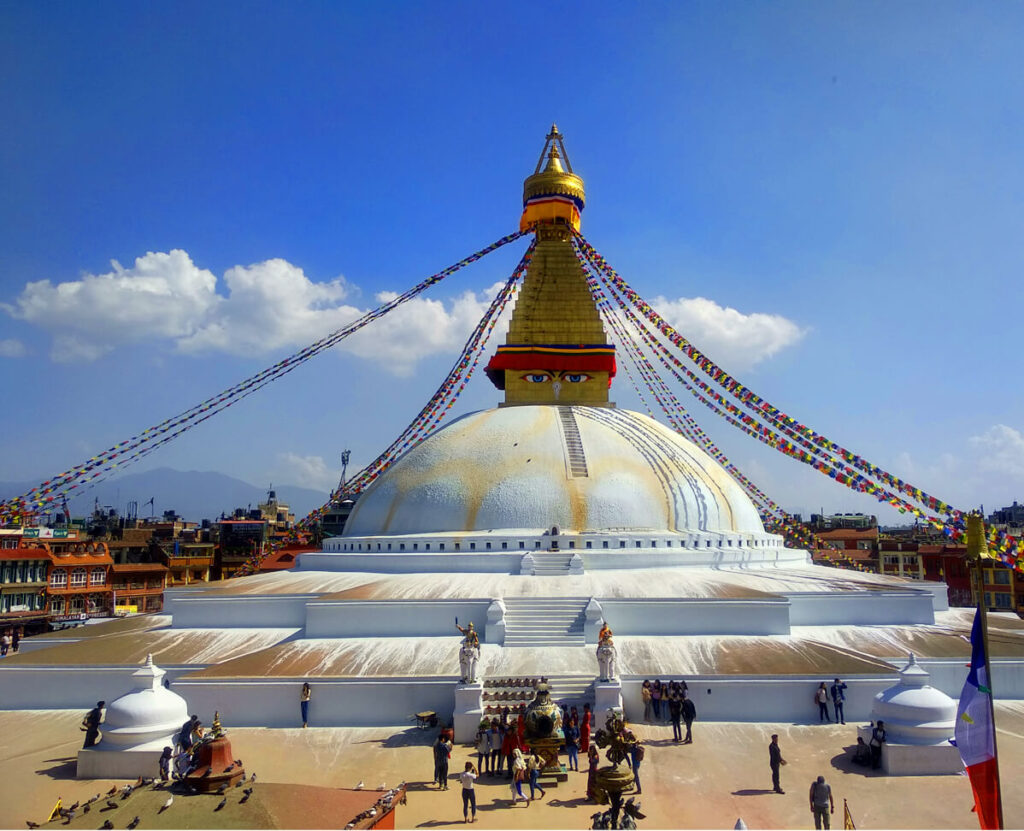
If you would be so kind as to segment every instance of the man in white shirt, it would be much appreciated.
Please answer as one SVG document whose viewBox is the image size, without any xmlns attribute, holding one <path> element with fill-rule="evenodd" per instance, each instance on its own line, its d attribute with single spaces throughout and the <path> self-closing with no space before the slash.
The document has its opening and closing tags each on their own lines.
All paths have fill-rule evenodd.
<svg viewBox="0 0 1024 831">
<path fill-rule="evenodd" d="M 464 814 L 464 823 L 475 822 L 476 813 L 475 781 L 477 778 L 478 774 L 472 762 L 466 761 L 464 770 L 459 776 L 462 786 L 462 795 Z M 470 805 L 472 808 L 472 815 L 470 818 Z"/>
</svg>

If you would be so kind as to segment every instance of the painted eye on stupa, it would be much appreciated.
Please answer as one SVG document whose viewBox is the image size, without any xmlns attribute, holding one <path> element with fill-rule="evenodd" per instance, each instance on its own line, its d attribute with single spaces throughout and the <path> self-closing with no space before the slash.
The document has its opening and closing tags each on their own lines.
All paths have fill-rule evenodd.
<svg viewBox="0 0 1024 831">
<path fill-rule="evenodd" d="M 567 373 L 562 376 L 562 380 L 563 380 L 569 383 L 582 383 L 591 379 L 592 376 L 587 374 L 573 373 Z"/>
<path fill-rule="evenodd" d="M 522 379 L 530 383 L 545 383 L 552 380 L 551 375 L 547 373 L 529 373 L 522 376 Z"/>
</svg>

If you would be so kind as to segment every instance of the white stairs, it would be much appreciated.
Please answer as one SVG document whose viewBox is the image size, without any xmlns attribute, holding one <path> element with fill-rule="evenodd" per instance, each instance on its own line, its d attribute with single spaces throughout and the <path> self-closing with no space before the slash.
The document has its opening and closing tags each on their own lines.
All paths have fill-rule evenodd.
<svg viewBox="0 0 1024 831">
<path fill-rule="evenodd" d="M 529 597 L 525 598 L 515 598 L 505 597 L 505 628 L 504 647 L 585 646 L 584 626 L 585 610 L 590 598 Z"/>
<path fill-rule="evenodd" d="M 594 704 L 594 695 L 593 690 L 594 678 L 591 676 L 547 675 L 551 699 L 560 705 L 564 704 L 570 707 L 575 706 L 581 711 L 583 703 L 590 703 L 592 708 Z"/>
<path fill-rule="evenodd" d="M 571 551 L 535 551 L 531 552 L 533 560 L 533 574 L 539 576 L 544 575 L 549 576 L 566 575 L 570 574 L 571 560 L 575 552 Z"/>
</svg>

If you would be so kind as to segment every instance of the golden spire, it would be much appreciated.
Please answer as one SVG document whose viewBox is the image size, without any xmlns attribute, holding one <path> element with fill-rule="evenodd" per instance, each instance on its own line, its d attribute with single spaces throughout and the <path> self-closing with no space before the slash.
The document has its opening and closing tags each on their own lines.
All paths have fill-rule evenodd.
<svg viewBox="0 0 1024 831">
<path fill-rule="evenodd" d="M 573 171 L 556 125 L 552 125 L 534 173 L 525 180 L 522 228 L 532 228 L 537 236 L 535 250 L 513 311 L 505 344 L 501 345 L 487 367 L 488 378 L 506 393 L 504 405 L 525 404 L 579 404 L 609 407 L 608 388 L 616 370 L 614 347 L 609 344 L 598 310 L 572 243 L 572 228 L 578 230 L 584 199 L 583 181 Z"/>
<path fill-rule="evenodd" d="M 983 518 L 979 513 L 973 512 L 966 516 L 966 552 L 968 559 L 972 561 L 981 558 L 991 558 L 986 539 Z"/>
</svg>

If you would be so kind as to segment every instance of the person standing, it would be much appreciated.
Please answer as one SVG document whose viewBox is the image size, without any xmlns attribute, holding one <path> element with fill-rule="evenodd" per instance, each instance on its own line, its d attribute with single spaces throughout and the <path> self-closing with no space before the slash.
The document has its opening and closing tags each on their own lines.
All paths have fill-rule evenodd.
<svg viewBox="0 0 1024 831">
<path fill-rule="evenodd" d="M 301 690 L 300 699 L 300 705 L 302 720 L 302 727 L 305 728 L 307 727 L 309 709 L 309 705 L 311 697 L 311 688 L 308 682 L 304 682 Z"/>
<path fill-rule="evenodd" d="M 475 781 L 478 777 L 478 773 L 471 762 L 466 761 L 464 770 L 459 776 L 462 787 L 462 797 L 464 816 L 464 822 L 468 823 L 475 822 L 476 818 L 476 806 Z M 472 814 L 470 818 L 470 805 L 472 809 Z"/>
<path fill-rule="evenodd" d="M 643 681 L 641 692 L 643 707 L 643 718 L 645 723 L 650 723 L 652 711 L 652 698 L 651 683 L 649 679 Z"/>
<path fill-rule="evenodd" d="M 678 742 L 682 742 L 682 733 L 680 720 L 682 712 L 681 707 L 682 702 L 678 695 L 673 691 L 668 701 L 669 713 L 673 729 L 673 741 Z"/>
<path fill-rule="evenodd" d="M 89 748 L 93 746 L 98 742 L 99 734 L 99 727 L 102 721 L 102 711 L 105 706 L 105 701 L 97 701 L 96 706 L 87 713 L 83 720 L 81 729 L 86 732 L 83 749 Z"/>
<path fill-rule="evenodd" d="M 160 778 L 162 782 L 166 782 L 170 780 L 170 772 L 173 755 L 173 747 L 165 746 L 159 761 L 159 768 Z"/>
<path fill-rule="evenodd" d="M 769 754 L 770 766 L 772 773 L 772 782 L 774 793 L 784 794 L 786 792 L 781 788 L 780 779 L 780 767 L 787 764 L 786 760 L 782 757 L 777 734 L 772 734 L 769 749 Z"/>
<path fill-rule="evenodd" d="M 449 763 L 451 752 L 453 746 L 451 742 L 443 732 L 435 746 L 435 767 L 437 780 L 441 790 L 448 790 Z"/>
<path fill-rule="evenodd" d="M 178 743 L 184 753 L 190 751 L 195 741 L 194 735 L 201 727 L 201 723 L 197 715 L 193 714 L 188 721 L 184 723 L 178 737 Z"/>
<path fill-rule="evenodd" d="M 682 699 L 680 703 L 681 709 L 681 715 L 686 727 L 686 734 L 683 743 L 692 743 L 692 722 L 695 720 L 696 714 L 695 704 L 689 699 L 685 689 L 682 693 Z"/>
<path fill-rule="evenodd" d="M 590 745 L 588 752 L 588 774 L 586 795 L 588 800 L 597 803 L 596 788 L 596 776 L 600 758 L 597 745 Z"/>
<path fill-rule="evenodd" d="M 834 802 L 830 786 L 826 782 L 824 776 L 820 775 L 811 785 L 809 795 L 810 807 L 815 823 L 815 828 L 819 831 L 823 828 L 827 831 L 830 829 L 830 814 L 834 812 Z"/>
<path fill-rule="evenodd" d="M 506 767 L 506 778 L 511 778 L 513 774 L 512 762 L 514 753 L 517 748 L 517 741 L 516 728 L 512 724 L 505 727 L 505 733 L 502 740 L 501 753 L 504 758 Z"/>
<path fill-rule="evenodd" d="M 872 735 L 869 743 L 871 752 L 872 768 L 877 769 L 881 767 L 882 747 L 886 740 L 886 732 L 883 721 L 879 719 L 872 731 Z"/>
<path fill-rule="evenodd" d="M 590 746 L 591 724 L 591 713 L 589 703 L 584 705 L 582 716 L 582 720 L 580 724 L 580 750 L 584 753 L 589 753 Z"/>
<path fill-rule="evenodd" d="M 510 784 L 513 800 L 513 805 L 520 799 L 525 800 L 528 808 L 531 800 L 524 795 L 522 788 L 523 782 L 525 781 L 527 769 L 526 761 L 520 748 L 516 746 L 509 761 L 512 772 L 512 781 Z"/>
<path fill-rule="evenodd" d="M 655 722 L 661 721 L 661 706 L 662 690 L 660 680 L 656 679 L 652 685 L 651 692 L 653 712 Z"/>
<path fill-rule="evenodd" d="M 0 637 L 0 657 L 6 657 L 13 641 L 11 631 L 6 629 Z"/>
<path fill-rule="evenodd" d="M 828 692 L 826 688 L 825 682 L 821 682 L 819 688 L 816 690 L 814 698 L 818 705 L 819 709 L 819 722 L 831 722 L 829 715 L 827 704 L 828 698 Z"/>
<path fill-rule="evenodd" d="M 489 734 L 486 728 L 482 727 L 477 733 L 476 742 L 476 747 L 478 755 L 479 771 L 479 776 L 488 771 L 490 755 L 490 741 Z"/>
<path fill-rule="evenodd" d="M 24 633 L 23 628 L 19 627 L 14 629 L 13 633 L 12 648 L 12 652 L 16 655 L 19 651 L 21 639 L 24 637 Z"/>
<path fill-rule="evenodd" d="M 837 723 L 838 722 L 845 725 L 844 704 L 847 685 L 838 678 L 835 678 L 830 690 Z"/>
<path fill-rule="evenodd" d="M 571 718 L 567 726 L 564 731 L 566 749 L 568 758 L 567 763 L 567 769 L 570 770 L 578 771 L 578 758 L 580 731 L 575 718 Z"/>
<path fill-rule="evenodd" d="M 488 734 L 490 757 L 490 772 L 491 776 L 495 776 L 501 773 L 502 764 L 502 757 L 501 753 L 502 743 L 502 734 L 497 725 L 496 720 L 493 720 Z"/>
<path fill-rule="evenodd" d="M 642 793 L 639 772 L 639 768 L 645 755 L 644 746 L 635 740 L 635 736 L 629 731 L 625 737 L 633 741 L 629 751 L 629 757 L 634 778 L 635 792 L 638 796 Z"/>
</svg>

